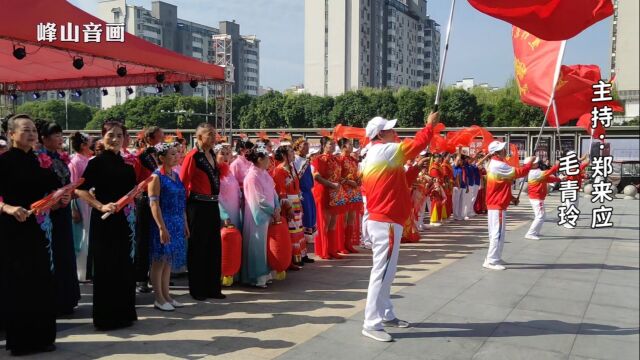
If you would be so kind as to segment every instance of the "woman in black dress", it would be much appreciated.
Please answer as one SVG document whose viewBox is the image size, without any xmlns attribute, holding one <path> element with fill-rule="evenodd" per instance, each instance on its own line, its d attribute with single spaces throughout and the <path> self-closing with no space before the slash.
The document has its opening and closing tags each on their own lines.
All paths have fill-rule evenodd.
<svg viewBox="0 0 640 360">
<path fill-rule="evenodd" d="M 101 154 L 90 160 L 83 175 L 85 181 L 75 193 L 92 207 L 90 230 L 90 244 L 93 268 L 93 323 L 98 330 L 110 330 L 130 326 L 137 318 L 135 307 L 135 210 L 133 205 L 129 205 L 119 212 L 111 215 L 105 220 L 100 219 L 104 213 L 113 212 L 116 208 L 115 202 L 130 191 L 136 184 L 136 178 L 133 166 L 126 164 L 120 153 L 124 138 L 123 126 L 120 122 L 108 121 L 102 127 L 103 142 L 105 149 Z M 95 188 L 95 198 L 89 192 L 90 188 Z"/>
<path fill-rule="evenodd" d="M 40 216 L 29 215 L 28 210 L 31 204 L 41 199 L 56 188 L 58 182 L 52 172 L 42 167 L 33 149 L 37 141 L 37 132 L 33 121 L 26 115 L 16 115 L 8 121 L 7 129 L 12 145 L 9 151 L 0 156 L 0 235 L 0 256 L 2 256 L 3 276 L 0 280 L 0 293 L 4 301 L 2 309 L 6 320 L 6 349 L 17 355 L 35 352 L 55 350 L 56 324 L 56 313 L 54 285 L 54 269 L 51 250 L 51 236 L 47 236 L 47 232 L 51 230 L 51 222 L 48 215 Z M 65 202 L 71 200 L 67 195 Z"/>
<path fill-rule="evenodd" d="M 50 213 L 53 227 L 52 238 L 52 246 L 55 270 L 54 274 L 56 286 L 56 306 L 58 315 L 72 314 L 80 299 L 80 292 L 77 271 L 72 229 L 71 210 L 70 206 L 65 206 Z M 63 151 L 64 140 L 62 136 L 62 129 L 58 124 L 42 120 L 36 120 L 36 126 L 38 130 L 38 138 L 42 148 L 35 154 L 47 162 L 48 168 L 55 176 L 58 181 L 56 187 L 60 188 L 70 183 L 70 172 L 67 165 L 69 158 Z"/>
<path fill-rule="evenodd" d="M 190 295 L 196 300 L 203 301 L 209 298 L 222 299 L 227 297 L 221 293 L 221 229 L 218 199 L 220 184 L 220 172 L 216 163 L 213 148 L 215 140 L 215 132 L 212 125 L 204 123 L 198 126 L 196 132 L 197 142 L 195 147 L 186 155 L 182 165 L 180 177 L 188 193 L 187 208 L 187 219 L 190 235 L 187 248 L 187 263 Z"/>
</svg>

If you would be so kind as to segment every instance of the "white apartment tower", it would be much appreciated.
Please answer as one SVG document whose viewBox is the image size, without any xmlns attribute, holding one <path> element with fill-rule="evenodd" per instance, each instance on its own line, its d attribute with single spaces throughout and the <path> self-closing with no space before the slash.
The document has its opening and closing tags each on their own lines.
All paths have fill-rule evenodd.
<svg viewBox="0 0 640 360">
<path fill-rule="evenodd" d="M 384 88 L 397 88 L 402 87 L 417 88 L 437 80 L 439 72 L 440 33 L 438 24 L 427 16 L 427 0 L 305 0 L 305 90 L 315 95 L 338 95 L 350 90 L 367 87 Z"/>
<path fill-rule="evenodd" d="M 615 84 L 619 97 L 624 103 L 625 113 L 623 118 L 629 120 L 640 115 L 640 89 L 639 78 L 640 76 L 638 32 L 638 22 L 639 4 L 638 0 L 615 0 L 614 4 L 615 10 L 612 28 L 612 46 L 610 66 L 611 73 L 611 77 L 616 76 Z"/>
<path fill-rule="evenodd" d="M 125 23 L 125 30 L 130 33 L 162 47 L 205 62 L 214 63 L 214 46 L 213 35 L 227 34 L 231 36 L 233 43 L 233 62 L 235 70 L 233 93 L 245 92 L 256 96 L 259 85 L 259 40 L 254 36 L 244 36 L 240 35 L 239 25 L 234 22 L 221 21 L 218 28 L 196 23 L 178 18 L 178 7 L 162 1 L 151 1 L 151 11 L 143 7 L 128 4 L 126 0 L 100 0 L 98 4 L 98 17 L 107 22 Z M 102 108 L 108 108 L 122 103 L 137 96 L 152 95 L 162 95 L 157 93 L 154 86 L 148 87 L 132 87 L 134 93 L 128 94 L 126 87 L 108 88 L 109 95 L 102 97 Z M 194 90 L 187 84 L 181 84 L 181 94 L 206 97 L 205 87 L 201 85 Z M 245 52 L 251 52 L 251 63 L 245 66 Z M 209 87 L 209 96 L 214 97 L 214 89 Z M 163 92 L 168 93 L 174 90 L 168 86 Z"/>
</svg>

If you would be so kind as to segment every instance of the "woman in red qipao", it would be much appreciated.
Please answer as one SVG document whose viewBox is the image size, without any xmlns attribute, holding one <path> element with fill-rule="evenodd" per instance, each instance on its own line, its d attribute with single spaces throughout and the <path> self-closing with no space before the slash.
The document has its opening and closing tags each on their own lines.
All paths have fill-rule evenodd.
<svg viewBox="0 0 640 360">
<path fill-rule="evenodd" d="M 317 157 L 312 163 L 314 170 L 314 178 L 318 185 L 314 187 L 314 196 L 317 202 L 319 235 L 315 245 L 315 253 L 323 259 L 335 258 L 341 260 L 342 256 L 338 254 L 338 238 L 340 235 L 336 228 L 337 220 L 338 215 L 345 210 L 346 203 L 346 199 L 343 188 L 340 184 L 342 177 L 342 171 L 341 164 L 337 157 L 333 155 L 335 148 L 335 141 L 331 138 L 324 136 L 321 141 L 322 154 Z"/>
<path fill-rule="evenodd" d="M 447 219 L 451 219 L 453 212 L 453 203 L 452 199 L 453 187 L 453 168 L 451 164 L 451 154 L 445 152 L 443 155 L 444 158 L 441 167 L 443 178 L 443 188 L 445 192 L 446 198 L 446 202 L 445 207 L 446 209 Z"/>
<path fill-rule="evenodd" d="M 341 150 L 341 154 L 337 157 L 341 165 L 341 185 L 346 199 L 345 212 L 343 222 L 344 230 L 344 239 L 338 246 L 340 253 L 344 254 L 355 253 L 359 252 L 353 248 L 354 238 L 359 242 L 359 226 L 356 222 L 357 212 L 362 203 L 362 194 L 360 190 L 361 180 L 358 170 L 358 162 L 352 155 L 353 145 L 351 140 L 344 138 L 339 140 L 338 144 Z"/>
<path fill-rule="evenodd" d="M 301 192 L 298 175 L 292 164 L 295 157 L 291 144 L 287 142 L 278 147 L 275 153 L 275 159 L 280 163 L 275 168 L 273 174 L 275 185 L 275 189 L 280 199 L 283 215 L 287 220 L 291 242 L 293 259 L 289 270 L 300 270 L 302 265 L 302 257 L 306 255 L 306 243 L 304 237 L 304 228 L 302 222 L 302 206 L 300 196 Z"/>
</svg>

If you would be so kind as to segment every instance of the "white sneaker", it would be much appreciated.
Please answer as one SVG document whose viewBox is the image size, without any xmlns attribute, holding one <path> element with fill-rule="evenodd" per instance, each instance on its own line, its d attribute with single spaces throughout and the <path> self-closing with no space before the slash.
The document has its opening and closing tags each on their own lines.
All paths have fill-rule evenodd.
<svg viewBox="0 0 640 360">
<path fill-rule="evenodd" d="M 540 238 L 538 236 L 534 235 L 527 234 L 526 236 L 525 234 L 525 239 L 534 240 L 540 240 Z"/>
<path fill-rule="evenodd" d="M 492 264 L 488 262 L 484 262 L 482 266 L 485 268 L 493 270 L 505 270 L 506 268 L 505 266 L 498 264 Z"/>
<path fill-rule="evenodd" d="M 465 215 L 464 220 L 470 220 L 470 219 L 467 215 L 466 217 Z"/>
<path fill-rule="evenodd" d="M 431 223 L 430 226 L 435 227 L 441 226 L 442 224 L 438 222 L 434 223 Z"/>
<path fill-rule="evenodd" d="M 386 327 L 404 328 L 408 328 L 410 327 L 410 323 L 406 321 L 395 318 L 395 319 L 387 321 L 383 321 L 383 326 Z"/>
<path fill-rule="evenodd" d="M 500 261 L 499 259 L 496 263 L 496 264 L 503 265 L 507 265 L 509 264 L 505 261 L 501 259 Z"/>
<path fill-rule="evenodd" d="M 169 303 L 175 308 L 183 308 L 185 306 L 184 304 L 179 302 L 174 299 L 171 299 L 173 300 Z"/>
<path fill-rule="evenodd" d="M 381 342 L 389 342 L 393 341 L 393 337 L 383 330 L 369 330 L 363 329 L 362 331 L 362 335 Z"/>
<path fill-rule="evenodd" d="M 174 311 L 175 309 L 171 304 L 167 302 L 168 303 L 161 304 L 156 301 L 155 303 L 154 301 L 154 307 L 159 310 L 168 312 L 170 311 Z"/>
</svg>

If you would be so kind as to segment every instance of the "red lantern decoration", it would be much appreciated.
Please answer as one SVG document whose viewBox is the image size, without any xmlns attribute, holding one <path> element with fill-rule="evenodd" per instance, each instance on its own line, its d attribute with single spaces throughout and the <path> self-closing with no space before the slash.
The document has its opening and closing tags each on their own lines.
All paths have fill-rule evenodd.
<svg viewBox="0 0 640 360">
<path fill-rule="evenodd" d="M 222 228 L 221 232 L 222 246 L 222 284 L 225 286 L 231 286 L 233 283 L 233 276 L 240 270 L 242 255 L 242 239 L 241 234 L 238 229 L 231 225 Z"/>
<path fill-rule="evenodd" d="M 286 271 L 290 266 L 292 258 L 292 250 L 288 225 L 285 221 L 270 224 L 268 232 L 267 261 L 270 268 L 279 273 Z"/>
</svg>

